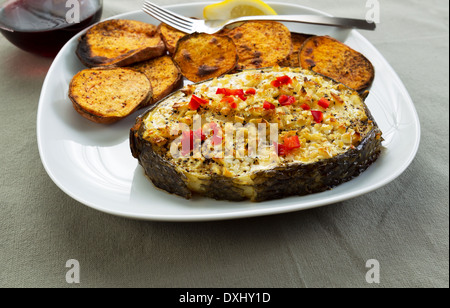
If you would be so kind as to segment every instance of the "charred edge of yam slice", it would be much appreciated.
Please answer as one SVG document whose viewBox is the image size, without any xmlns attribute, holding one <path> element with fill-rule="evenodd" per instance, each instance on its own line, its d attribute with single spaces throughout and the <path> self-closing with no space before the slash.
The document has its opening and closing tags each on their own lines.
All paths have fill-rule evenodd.
<svg viewBox="0 0 450 308">
<path fill-rule="evenodd" d="M 291 55 L 280 65 L 283 67 L 301 67 L 299 59 L 300 52 L 303 45 L 306 40 L 312 37 L 312 35 L 307 34 L 295 33 L 291 33 L 292 43 L 293 47 L 293 51 Z"/>
<path fill-rule="evenodd" d="M 167 96 L 175 90 L 181 87 L 183 82 L 181 71 L 170 56 L 162 56 L 154 59 L 139 63 L 133 66 L 132 68 L 145 74 L 149 79 L 152 85 L 153 91 L 153 98 L 145 107 L 153 103 L 155 103 Z"/>
<path fill-rule="evenodd" d="M 150 81 L 144 74 L 129 68 L 95 68 L 81 71 L 72 79 L 69 89 L 69 97 L 75 110 L 83 117 L 93 122 L 103 124 L 112 124 L 126 117 L 146 104 L 151 100 L 152 94 L 152 89 Z"/>
<path fill-rule="evenodd" d="M 304 69 L 309 69 L 342 83 L 355 91 L 362 91 L 369 88 L 373 82 L 375 75 L 375 71 L 373 65 L 365 56 L 339 41 L 328 36 L 318 36 L 312 37 L 305 41 L 301 50 L 299 58 L 300 64 Z"/>
<path fill-rule="evenodd" d="M 223 28 L 223 29 L 216 33 L 215 34 L 215 35 L 222 36 L 229 36 L 229 33 L 233 30 L 230 28 Z"/>
<path fill-rule="evenodd" d="M 182 32 L 167 25 L 163 23 L 161 23 L 158 28 L 160 34 L 169 53 L 169 54 L 173 55 L 175 52 L 178 41 L 182 38 L 188 34 L 183 32 Z"/>
<path fill-rule="evenodd" d="M 201 33 L 196 33 L 186 36 L 179 40 L 177 46 L 176 51 L 173 58 L 179 67 L 184 77 L 193 82 L 199 82 L 221 76 L 233 70 L 236 66 L 238 61 L 238 57 L 235 45 L 230 37 L 212 35 Z"/>
<path fill-rule="evenodd" d="M 292 44 L 291 33 L 287 27 L 280 23 L 271 21 L 252 21 L 244 24 L 228 32 L 227 35 L 232 38 L 237 47 L 239 59 L 239 69 L 253 69 L 276 66 L 282 63 L 292 54 Z"/>
<path fill-rule="evenodd" d="M 159 34 L 156 26 L 137 21 L 127 20 L 110 20 L 97 24 L 91 28 L 80 38 L 76 53 L 81 62 L 88 67 L 127 66 L 139 62 L 161 56 L 166 51 L 164 43 Z"/>
</svg>

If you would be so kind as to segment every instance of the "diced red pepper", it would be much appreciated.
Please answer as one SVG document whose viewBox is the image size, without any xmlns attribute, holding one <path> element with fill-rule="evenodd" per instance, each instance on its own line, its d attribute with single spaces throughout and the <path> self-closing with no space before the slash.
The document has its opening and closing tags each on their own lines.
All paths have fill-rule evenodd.
<svg viewBox="0 0 450 308">
<path fill-rule="evenodd" d="M 200 104 L 196 101 L 192 99 L 191 100 L 189 104 L 190 109 L 193 110 L 198 110 L 200 108 Z"/>
<path fill-rule="evenodd" d="M 225 102 L 229 104 L 232 109 L 237 109 L 238 105 L 235 101 L 236 100 L 232 97 L 226 96 L 228 97 L 224 97 L 221 101 L 221 102 Z"/>
<path fill-rule="evenodd" d="M 266 110 L 272 110 L 276 109 L 276 106 L 273 104 L 267 101 L 265 101 L 263 105 L 263 108 Z"/>
<path fill-rule="evenodd" d="M 287 156 L 289 154 L 287 149 L 284 145 L 276 143 L 275 141 L 274 143 L 275 149 L 278 156 Z"/>
<path fill-rule="evenodd" d="M 209 104 L 209 100 L 200 98 L 194 95 L 192 97 L 193 101 L 194 100 L 200 104 L 201 105 L 205 105 Z"/>
<path fill-rule="evenodd" d="M 322 123 L 324 116 L 322 112 L 321 111 L 313 110 L 311 112 L 313 116 L 316 123 Z"/>
<path fill-rule="evenodd" d="M 182 155 L 185 156 L 191 152 L 189 151 L 192 151 L 194 147 L 194 141 L 197 140 L 205 141 L 206 140 L 206 136 L 203 132 L 201 128 L 196 131 L 185 131 L 182 133 L 182 137 L 181 141 L 182 145 L 183 152 L 182 150 Z M 189 147 L 187 150 L 187 145 L 189 145 Z"/>
<path fill-rule="evenodd" d="M 252 88 L 248 89 L 245 93 L 247 95 L 255 95 L 256 94 L 256 90 Z"/>
<path fill-rule="evenodd" d="M 289 98 L 289 97 L 285 95 L 281 95 L 278 100 L 279 100 L 280 104 L 283 104 L 287 102 Z"/>
<path fill-rule="evenodd" d="M 193 142 L 194 136 L 193 131 L 184 131 L 182 134 L 181 145 L 182 143 L 182 155 L 185 156 L 189 154 L 193 149 Z"/>
<path fill-rule="evenodd" d="M 235 102 L 235 99 L 232 97 L 228 97 L 230 96 L 222 98 L 221 102 L 226 102 L 230 104 Z"/>
<path fill-rule="evenodd" d="M 203 99 L 198 97 L 194 95 L 193 95 L 189 104 L 190 109 L 194 110 L 198 110 L 201 105 L 205 105 L 209 104 L 209 100 Z"/>
<path fill-rule="evenodd" d="M 291 136 L 293 137 L 288 137 L 284 139 L 284 144 L 273 143 L 277 151 L 278 156 L 285 156 L 289 155 L 289 153 L 296 149 L 301 148 L 300 140 L 299 140 L 298 136 Z"/>
<path fill-rule="evenodd" d="M 206 139 L 206 135 L 204 134 L 202 129 L 201 128 L 197 130 L 198 131 L 193 132 L 192 141 L 194 141 L 194 137 L 196 139 L 201 139 L 201 141 L 205 141 Z"/>
<path fill-rule="evenodd" d="M 284 146 L 290 150 L 297 149 L 301 147 L 300 141 L 298 136 L 291 136 L 293 137 L 289 137 L 285 138 L 284 142 Z"/>
<path fill-rule="evenodd" d="M 219 88 L 216 92 L 216 94 L 222 94 L 226 96 L 236 96 L 240 98 L 241 100 L 246 101 L 247 99 L 245 96 L 244 90 L 242 89 L 233 89 Z"/>
<path fill-rule="evenodd" d="M 295 104 L 296 100 L 295 97 L 291 96 L 290 95 L 288 102 L 287 101 L 286 105 L 291 105 Z"/>
<path fill-rule="evenodd" d="M 182 133 L 182 144 L 183 142 L 187 142 L 189 141 L 191 145 L 193 145 L 194 139 L 199 139 L 202 141 L 206 140 L 206 135 L 204 134 L 202 129 L 198 129 L 197 131 L 186 131 Z M 194 146 L 191 146 L 191 150 L 193 147 Z"/>
<path fill-rule="evenodd" d="M 278 77 L 277 79 L 284 84 L 290 84 L 292 83 L 292 79 L 289 76 L 285 75 L 286 76 Z"/>
<path fill-rule="evenodd" d="M 277 87 L 277 88 L 283 86 L 281 85 L 285 85 L 292 84 L 292 80 L 289 76 L 285 75 L 285 76 L 275 78 L 277 79 L 271 82 L 272 86 Z"/>
<path fill-rule="evenodd" d="M 181 140 L 184 145 L 186 143 L 189 142 L 189 144 L 192 139 L 193 141 L 193 131 L 185 131 L 183 132 L 182 133 L 182 138 Z"/>
<path fill-rule="evenodd" d="M 219 134 L 221 128 L 220 127 L 217 123 L 213 122 L 209 124 L 211 130 L 213 134 L 212 139 L 212 144 L 213 146 L 221 144 L 223 139 Z"/>
<path fill-rule="evenodd" d="M 311 110 L 311 107 L 307 104 L 305 103 L 300 107 L 304 110 Z"/>
<path fill-rule="evenodd" d="M 211 122 L 209 125 L 211 130 L 215 131 L 216 130 L 220 128 L 218 124 L 214 122 Z"/>
<path fill-rule="evenodd" d="M 324 108 L 325 109 L 327 109 L 330 105 L 330 101 L 326 100 L 328 99 L 323 98 L 319 100 L 318 105 Z"/>
<path fill-rule="evenodd" d="M 236 90 L 238 91 L 233 91 L 233 94 L 232 95 L 239 97 L 242 101 L 246 101 L 247 100 L 247 96 L 246 98 L 243 90 Z"/>
<path fill-rule="evenodd" d="M 288 106 L 294 104 L 296 102 L 295 97 L 291 96 L 282 95 L 281 97 L 280 95 L 279 101 L 282 106 Z"/>
<path fill-rule="evenodd" d="M 232 96 L 236 96 L 240 97 L 241 96 L 243 97 L 245 94 L 243 90 L 241 89 L 227 89 L 227 90 L 229 94 L 227 95 Z"/>
<path fill-rule="evenodd" d="M 217 95 L 221 94 L 226 95 L 227 93 L 226 89 L 227 90 L 228 89 L 222 88 L 218 88 L 216 92 L 216 94 L 219 94 Z"/>
<path fill-rule="evenodd" d="M 275 80 L 271 82 L 271 85 L 277 88 L 281 87 L 281 85 L 282 85 L 280 81 L 276 80 Z"/>
</svg>

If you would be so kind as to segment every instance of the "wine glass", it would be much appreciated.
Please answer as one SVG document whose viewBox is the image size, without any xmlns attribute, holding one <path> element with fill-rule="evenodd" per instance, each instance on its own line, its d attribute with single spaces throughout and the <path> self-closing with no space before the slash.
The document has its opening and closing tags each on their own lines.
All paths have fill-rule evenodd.
<svg viewBox="0 0 450 308">
<path fill-rule="evenodd" d="M 102 0 L 10 0 L 4 1 L 0 0 L 0 32 L 12 43 L 23 50 L 46 57 L 54 57 L 67 41 L 80 31 L 92 25 L 101 19 L 103 8 L 103 4 Z"/>
</svg>

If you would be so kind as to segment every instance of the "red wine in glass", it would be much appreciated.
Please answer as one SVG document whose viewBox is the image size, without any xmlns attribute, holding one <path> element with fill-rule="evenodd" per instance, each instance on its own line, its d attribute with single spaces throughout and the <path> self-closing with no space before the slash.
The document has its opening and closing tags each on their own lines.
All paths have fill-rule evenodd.
<svg viewBox="0 0 450 308">
<path fill-rule="evenodd" d="M 12 43 L 23 50 L 46 57 L 54 57 L 64 45 L 69 40 L 77 33 L 99 21 L 101 17 L 103 8 L 101 0 L 78 0 L 74 1 L 62 0 L 10 0 L 0 6 L 0 30 L 5 37 Z M 79 16 L 79 20 L 73 20 L 67 16 Z M 70 10 L 78 10 L 77 15 L 72 15 Z"/>
</svg>

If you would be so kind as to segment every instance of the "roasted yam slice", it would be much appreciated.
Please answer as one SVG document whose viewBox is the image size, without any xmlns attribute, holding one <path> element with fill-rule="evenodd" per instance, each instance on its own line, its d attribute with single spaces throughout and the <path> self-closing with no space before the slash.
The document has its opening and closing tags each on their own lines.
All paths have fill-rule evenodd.
<svg viewBox="0 0 450 308">
<path fill-rule="evenodd" d="M 77 54 L 82 63 L 89 67 L 122 66 L 127 66 L 137 62 L 148 60 L 163 55 L 165 51 L 165 46 L 157 30 L 156 26 L 138 21 L 126 20 L 109 20 L 98 24 L 89 29 L 86 34 L 81 37 L 77 50 Z"/>
<path fill-rule="evenodd" d="M 359 93 L 314 72 L 298 68 L 248 70 L 200 83 L 176 92 L 158 103 L 138 118 L 130 133 L 130 143 L 133 156 L 138 159 L 148 177 L 157 187 L 189 199 L 195 194 L 222 200 L 241 201 L 245 200 L 262 201 L 323 192 L 352 179 L 367 169 L 381 154 L 382 134 Z M 272 135 L 272 127 L 268 129 L 269 124 L 278 130 L 278 134 Z M 260 130 L 260 124 L 266 124 L 266 130 Z M 195 118 L 201 119 L 201 125 L 196 124 Z"/>
<path fill-rule="evenodd" d="M 159 31 L 162 38 L 169 53 L 172 55 L 175 53 L 176 48 L 178 41 L 182 38 L 187 35 L 187 34 L 171 27 L 163 23 L 159 25 Z"/>
<path fill-rule="evenodd" d="M 300 63 L 299 59 L 300 51 L 305 41 L 311 37 L 311 35 L 305 34 L 295 33 L 291 33 L 292 42 L 293 46 L 293 51 L 291 55 L 281 64 L 281 66 L 288 67 L 300 67 Z"/>
<path fill-rule="evenodd" d="M 152 93 L 151 83 L 145 74 L 139 72 L 128 68 L 96 68 L 94 69 L 87 69 L 80 72 L 74 77 L 70 84 L 69 91 L 69 97 L 72 102 L 75 109 L 80 115 L 96 123 L 109 124 L 116 122 L 126 117 L 144 105 L 151 99 Z"/>
<path fill-rule="evenodd" d="M 232 28 L 223 28 L 223 29 L 216 33 L 214 34 L 221 36 L 228 36 L 229 34 L 232 30 Z"/>
<path fill-rule="evenodd" d="M 165 97 L 178 88 L 182 86 L 182 75 L 179 69 L 173 60 L 170 56 L 164 56 L 157 58 L 140 63 L 132 67 L 133 68 L 145 74 L 149 79 L 152 85 L 153 91 L 153 96 L 152 101 L 157 102 Z"/>
<path fill-rule="evenodd" d="M 195 33 L 184 37 L 178 42 L 174 58 L 175 61 L 180 68 L 183 75 L 189 80 L 195 82 L 199 82 L 216 77 L 218 77 L 231 71 L 236 67 L 238 59 L 236 47 L 232 40 L 228 37 L 211 35 L 202 33 Z"/>
<path fill-rule="evenodd" d="M 372 63 L 363 55 L 337 40 L 327 36 L 317 36 L 309 39 L 305 42 L 300 53 L 300 64 L 305 69 L 309 69 L 340 82 L 357 91 L 361 91 L 370 87 L 374 79 L 375 73 Z"/>
<path fill-rule="evenodd" d="M 248 22 L 234 29 L 227 34 L 232 38 L 237 47 L 239 59 L 239 69 L 252 69 L 270 67 L 283 63 L 292 52 L 292 43 L 290 31 L 281 23 L 268 21 L 256 21 L 252 22 Z"/>
</svg>

